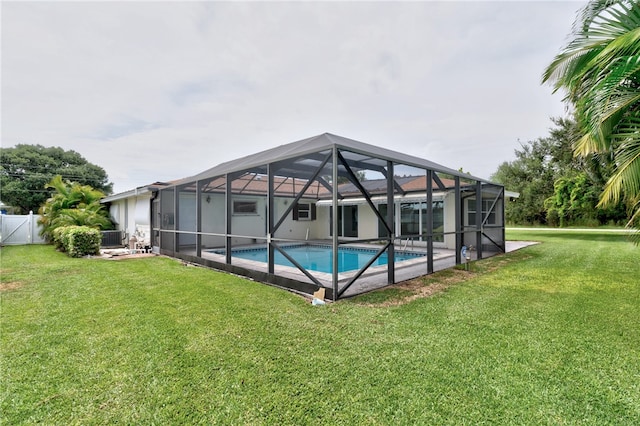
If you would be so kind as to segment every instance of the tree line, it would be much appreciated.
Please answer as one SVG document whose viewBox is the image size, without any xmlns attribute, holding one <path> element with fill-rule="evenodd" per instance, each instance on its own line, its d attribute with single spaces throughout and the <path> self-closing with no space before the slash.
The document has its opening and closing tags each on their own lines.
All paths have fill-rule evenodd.
<svg viewBox="0 0 640 426">
<path fill-rule="evenodd" d="M 507 203 L 505 207 L 505 215 L 508 223 L 521 225 L 578 226 L 623 225 L 627 224 L 629 207 L 623 199 L 605 207 L 599 206 L 599 197 L 615 168 L 615 159 L 612 155 L 593 154 L 574 157 L 572 147 L 581 135 L 580 129 L 575 120 L 571 118 L 552 118 L 552 126 L 548 136 L 521 144 L 520 148 L 515 150 L 516 160 L 502 163 L 491 177 L 493 181 L 504 184 L 507 189 L 520 193 L 519 197 Z"/>
</svg>

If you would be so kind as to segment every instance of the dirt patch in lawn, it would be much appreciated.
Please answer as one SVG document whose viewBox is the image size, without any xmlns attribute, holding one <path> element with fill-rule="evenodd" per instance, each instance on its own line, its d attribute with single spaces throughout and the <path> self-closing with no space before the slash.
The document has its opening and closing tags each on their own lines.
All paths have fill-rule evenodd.
<svg viewBox="0 0 640 426">
<path fill-rule="evenodd" d="M 158 256 L 157 254 L 153 253 L 142 253 L 138 254 L 131 254 L 112 256 L 101 256 L 101 258 L 109 260 L 115 260 L 134 259 L 145 258 L 150 257 L 154 257 Z"/>
<path fill-rule="evenodd" d="M 395 306 L 405 304 L 420 298 L 429 297 L 442 292 L 454 285 L 474 277 L 477 273 L 462 270 L 450 269 L 426 276 L 420 277 L 392 285 L 385 288 L 392 289 L 397 289 L 403 294 L 412 293 L 402 297 L 373 304 L 376 306 Z"/>
<path fill-rule="evenodd" d="M 158 254 L 150 252 L 149 253 L 141 252 L 131 253 L 126 249 L 104 249 L 106 250 L 101 250 L 101 254 L 98 258 L 110 260 L 115 260 L 134 259 L 150 257 L 158 256 Z"/>
<path fill-rule="evenodd" d="M 402 305 L 417 299 L 428 297 L 441 293 L 450 287 L 468 280 L 482 274 L 491 273 L 514 262 L 519 262 L 531 258 L 529 254 L 515 252 L 512 254 L 496 256 L 470 264 L 470 270 L 466 270 L 461 266 L 439 271 L 432 274 L 419 277 L 389 286 L 379 290 L 356 297 L 354 301 L 359 305 L 385 307 Z"/>
<path fill-rule="evenodd" d="M 20 282 L 15 281 L 13 282 L 0 283 L 0 292 L 4 292 L 18 289 L 19 288 L 23 287 L 24 284 Z"/>
</svg>

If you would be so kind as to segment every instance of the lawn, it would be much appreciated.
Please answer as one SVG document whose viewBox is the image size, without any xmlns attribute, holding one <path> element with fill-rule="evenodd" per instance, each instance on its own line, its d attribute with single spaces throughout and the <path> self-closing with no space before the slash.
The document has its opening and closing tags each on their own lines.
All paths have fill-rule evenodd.
<svg viewBox="0 0 640 426">
<path fill-rule="evenodd" d="M 308 300 L 279 289 L 161 257 L 113 261 L 97 259 L 71 259 L 47 246 L 22 246 L 1 248 L 0 360 L 2 424 L 368 424 L 640 424 L 640 251 L 619 234 L 509 231 L 508 239 L 540 240 L 542 244 L 473 264 L 472 272 L 447 271 L 428 277 L 423 284 L 445 288 L 428 297 L 406 298 L 412 291 L 395 288 L 324 306 L 312 306 Z"/>
</svg>

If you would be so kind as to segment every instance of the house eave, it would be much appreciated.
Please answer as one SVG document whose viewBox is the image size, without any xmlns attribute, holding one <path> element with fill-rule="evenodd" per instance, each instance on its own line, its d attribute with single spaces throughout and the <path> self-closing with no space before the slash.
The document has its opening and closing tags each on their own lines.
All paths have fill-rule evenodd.
<svg viewBox="0 0 640 426">
<path fill-rule="evenodd" d="M 111 195 L 103 198 L 100 203 L 108 203 L 126 199 L 149 193 L 152 191 L 147 186 L 141 187 L 120 193 Z"/>
<path fill-rule="evenodd" d="M 401 194 L 394 195 L 394 202 L 415 202 L 426 201 L 426 194 L 423 192 L 417 193 Z M 350 198 L 345 198 L 338 201 L 338 205 L 354 205 L 367 204 L 366 198 L 362 197 L 354 197 Z M 374 204 L 385 203 L 388 201 L 386 195 L 380 195 L 376 196 L 372 196 L 371 200 Z M 444 199 L 447 193 L 448 192 L 433 192 L 433 199 L 436 201 L 440 201 Z M 333 204 L 331 198 L 317 201 L 315 205 L 322 206 L 330 206 Z"/>
</svg>

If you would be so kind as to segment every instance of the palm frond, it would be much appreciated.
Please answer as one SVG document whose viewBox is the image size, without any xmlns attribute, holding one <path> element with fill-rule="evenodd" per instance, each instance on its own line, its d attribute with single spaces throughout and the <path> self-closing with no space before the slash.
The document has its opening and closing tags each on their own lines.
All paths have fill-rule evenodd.
<svg viewBox="0 0 640 426">
<path fill-rule="evenodd" d="M 575 35 L 581 33 L 588 29 L 595 18 L 603 11 L 615 4 L 622 3 L 620 0 L 596 0 L 589 2 L 581 9 L 575 22 L 574 22 L 572 31 Z"/>
<path fill-rule="evenodd" d="M 634 114 L 621 121 L 616 134 L 612 136 L 621 142 L 616 151 L 617 170 L 611 177 L 605 186 L 599 205 L 603 206 L 613 202 L 617 202 L 625 193 L 632 197 L 640 193 L 640 110 Z"/>
<path fill-rule="evenodd" d="M 640 198 L 639 196 L 631 209 L 631 216 L 629 220 L 625 226 L 630 229 L 631 233 L 629 237 L 632 242 L 637 245 L 640 245 Z"/>
</svg>

